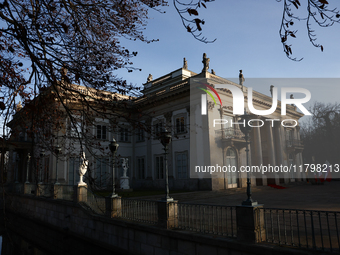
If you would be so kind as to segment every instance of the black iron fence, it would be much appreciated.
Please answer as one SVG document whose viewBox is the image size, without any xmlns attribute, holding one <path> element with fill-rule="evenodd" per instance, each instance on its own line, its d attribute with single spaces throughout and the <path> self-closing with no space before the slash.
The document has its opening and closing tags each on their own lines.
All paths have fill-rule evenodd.
<svg viewBox="0 0 340 255">
<path fill-rule="evenodd" d="M 260 235 L 260 242 L 267 242 L 280 245 L 326 251 L 327 252 L 340 252 L 340 235 L 339 231 L 340 217 L 340 212 L 330 211 L 303 210 L 275 208 L 259 208 L 260 212 L 254 215 L 255 219 L 259 227 L 265 230 L 265 235 Z M 210 234 L 229 237 L 237 237 L 237 223 L 236 206 L 230 206 L 184 203 L 176 203 L 171 211 L 176 228 L 206 234 Z M 122 198 L 120 208 L 117 217 L 122 219 L 156 225 L 159 221 L 159 201 Z M 7 186 L 8 191 L 14 193 L 50 197 L 53 195 L 54 198 L 73 201 L 74 197 L 74 186 L 62 185 L 57 185 L 57 189 L 51 185 L 17 184 L 12 184 Z M 88 189 L 84 196 L 84 201 L 95 213 L 104 215 L 106 211 L 106 202 L 104 197 L 98 196 Z"/>
<path fill-rule="evenodd" d="M 232 237 L 236 237 L 237 230 L 236 221 L 236 206 L 207 205 L 201 204 L 178 203 L 178 227 L 181 229 L 203 233 L 224 236 Z"/>
<path fill-rule="evenodd" d="M 157 224 L 158 220 L 158 212 L 157 201 L 144 200 L 134 199 L 127 199 L 122 198 L 121 201 L 121 209 L 120 216 L 118 217 L 125 219 L 133 221 L 146 223 L 151 224 Z"/>
<path fill-rule="evenodd" d="M 304 210 L 282 209 L 271 209 L 263 208 L 262 210 L 264 217 L 264 226 L 266 233 L 266 240 L 261 240 L 277 244 L 317 250 L 336 252 L 340 252 L 339 231 L 339 220 L 340 212 Z"/>
</svg>

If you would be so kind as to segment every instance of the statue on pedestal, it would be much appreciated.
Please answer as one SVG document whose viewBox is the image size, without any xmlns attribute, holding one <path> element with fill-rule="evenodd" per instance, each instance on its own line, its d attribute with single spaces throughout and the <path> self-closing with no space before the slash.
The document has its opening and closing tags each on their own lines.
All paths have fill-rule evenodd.
<svg viewBox="0 0 340 255">
<path fill-rule="evenodd" d="M 153 79 L 153 77 L 150 73 L 147 79 L 147 82 L 151 82 Z"/>
<path fill-rule="evenodd" d="M 183 61 L 183 69 L 188 69 L 188 64 L 186 58 L 184 58 Z"/>
<path fill-rule="evenodd" d="M 240 74 L 239 72 L 239 85 L 243 86 L 243 84 L 245 80 L 245 79 L 242 73 L 242 70 L 239 70 Z"/>
<path fill-rule="evenodd" d="M 270 89 L 271 96 L 273 96 L 273 91 L 274 85 L 272 85 L 271 84 Z"/>
<path fill-rule="evenodd" d="M 210 58 L 207 58 L 207 56 L 205 52 L 203 55 L 203 61 L 202 59 L 203 67 L 202 72 L 208 72 L 209 68 L 209 66 Z"/>
<path fill-rule="evenodd" d="M 80 182 L 79 180 L 78 185 L 79 186 L 85 186 L 86 184 L 83 180 L 83 176 L 86 174 L 88 165 L 88 160 L 86 159 L 85 152 L 83 152 L 82 155 L 81 159 L 81 163 L 79 167 Z"/>
<path fill-rule="evenodd" d="M 127 175 L 127 171 L 129 167 L 128 162 L 128 158 L 122 158 L 122 165 L 123 171 L 123 175 L 120 179 L 120 188 L 123 189 L 130 189 L 129 184 L 129 177 Z"/>
</svg>

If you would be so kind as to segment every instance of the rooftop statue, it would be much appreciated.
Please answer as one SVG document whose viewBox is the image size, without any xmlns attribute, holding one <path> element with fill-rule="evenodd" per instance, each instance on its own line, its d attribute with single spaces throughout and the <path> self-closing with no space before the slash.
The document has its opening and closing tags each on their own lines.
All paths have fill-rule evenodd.
<svg viewBox="0 0 340 255">
<path fill-rule="evenodd" d="M 239 85 L 242 85 L 243 87 L 243 84 L 245 80 L 245 79 L 242 73 L 242 70 L 239 70 L 240 74 L 239 72 Z"/>
<path fill-rule="evenodd" d="M 147 82 L 151 82 L 153 79 L 152 75 L 150 73 L 147 79 Z"/>
<path fill-rule="evenodd" d="M 188 64 L 186 58 L 184 58 L 183 61 L 183 69 L 188 69 Z"/>
<path fill-rule="evenodd" d="M 207 56 L 205 52 L 203 55 L 203 61 L 202 59 L 203 67 L 202 72 L 207 72 L 209 70 L 209 66 L 210 58 L 207 58 Z"/>
<path fill-rule="evenodd" d="M 270 89 L 271 96 L 273 96 L 273 91 L 274 85 L 272 85 L 271 84 Z"/>
</svg>

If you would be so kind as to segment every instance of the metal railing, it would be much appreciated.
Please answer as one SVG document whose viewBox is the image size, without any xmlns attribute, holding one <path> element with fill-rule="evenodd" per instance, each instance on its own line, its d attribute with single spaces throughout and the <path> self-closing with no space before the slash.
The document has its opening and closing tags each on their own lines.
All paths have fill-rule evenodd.
<svg viewBox="0 0 340 255">
<path fill-rule="evenodd" d="M 286 143 L 287 147 L 299 147 L 304 146 L 302 141 L 300 140 L 294 139 L 290 139 L 292 140 L 286 140 Z"/>
<path fill-rule="evenodd" d="M 20 183 L 13 183 L 10 188 L 10 191 L 16 194 L 23 194 L 24 192 L 24 184 Z"/>
<path fill-rule="evenodd" d="M 60 196 L 58 194 L 58 198 L 61 199 L 69 201 L 73 201 L 74 199 L 74 185 L 58 185 L 59 189 L 60 190 L 56 191 L 61 193 Z"/>
<path fill-rule="evenodd" d="M 293 246 L 301 248 L 306 248 L 325 251 L 338 252 L 340 251 L 339 224 L 339 220 L 340 212 L 304 210 L 282 209 L 272 209 L 262 208 L 264 219 L 264 227 L 266 231 L 266 240 L 261 240 L 282 245 Z"/>
<path fill-rule="evenodd" d="M 99 214 L 104 215 L 106 210 L 105 199 L 105 197 L 101 196 L 99 196 L 94 193 L 89 189 L 87 189 L 87 195 L 85 203 L 96 213 Z"/>
<path fill-rule="evenodd" d="M 53 198 L 54 194 L 54 184 L 40 184 L 38 185 L 34 184 L 35 188 L 35 194 L 40 197 Z"/>
<path fill-rule="evenodd" d="M 122 198 L 121 201 L 121 209 L 120 218 L 126 219 L 128 220 L 146 223 L 151 224 L 157 224 L 158 220 L 158 208 L 157 201 L 145 200 L 134 199 L 130 199 Z"/>
<path fill-rule="evenodd" d="M 225 129 L 217 130 L 215 132 L 216 136 L 223 139 L 244 139 L 244 135 L 241 131 L 240 129 L 230 128 L 223 128 Z"/>
<path fill-rule="evenodd" d="M 188 230 L 203 233 L 232 237 L 236 237 L 237 232 L 236 219 L 236 206 L 207 205 L 201 204 L 196 204 L 178 203 L 178 225 L 180 229 Z"/>
</svg>

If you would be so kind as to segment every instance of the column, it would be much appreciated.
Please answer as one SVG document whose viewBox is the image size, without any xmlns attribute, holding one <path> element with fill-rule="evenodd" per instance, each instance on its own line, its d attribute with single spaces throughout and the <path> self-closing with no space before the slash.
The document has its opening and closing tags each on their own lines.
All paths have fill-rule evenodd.
<svg viewBox="0 0 340 255">
<path fill-rule="evenodd" d="M 105 197 L 105 206 L 106 210 L 105 212 L 106 216 L 111 217 L 109 218 L 119 217 L 121 214 L 122 207 L 121 204 L 121 197 L 117 197 L 113 198 L 109 197 Z M 125 210 L 128 210 L 126 207 Z"/>
<path fill-rule="evenodd" d="M 266 128 L 267 140 L 267 154 L 269 163 L 271 166 L 275 166 L 276 164 L 275 151 L 273 135 L 273 131 L 272 124 L 270 123 L 265 123 Z M 280 183 L 278 174 L 277 174 L 272 173 L 267 176 L 271 178 L 270 179 L 274 178 L 275 184 L 277 185 Z"/>
<path fill-rule="evenodd" d="M 254 127 L 253 130 L 253 142 L 251 147 L 252 147 L 254 151 L 252 153 L 252 159 L 256 160 L 254 161 L 256 162 L 252 162 L 252 165 L 258 165 L 258 166 L 262 164 L 262 151 L 261 138 L 260 127 Z M 254 122 L 254 126 L 259 126 L 260 124 L 259 120 L 258 122 L 257 120 L 255 124 Z"/>
<path fill-rule="evenodd" d="M 266 236 L 264 220 L 264 214 L 263 205 L 258 205 L 254 206 L 236 206 L 236 213 L 237 235 L 237 240 L 242 242 L 255 243 L 259 243 L 266 240 Z"/>
<path fill-rule="evenodd" d="M 251 165 L 253 165 L 260 166 L 263 162 L 262 158 L 263 158 L 262 152 L 261 135 L 260 128 L 262 127 L 257 127 L 261 124 L 260 121 L 254 121 L 253 124 L 254 127 L 252 128 L 251 141 L 250 145 L 251 155 Z M 256 178 L 262 179 L 262 185 L 267 185 L 267 183 L 266 176 L 261 174 L 257 174 Z M 252 184 L 253 184 L 257 183 L 255 181 L 254 183 L 252 179 Z"/>
<path fill-rule="evenodd" d="M 276 157 L 276 161 L 277 165 L 279 165 L 283 164 L 283 146 L 284 146 L 282 142 L 282 132 L 281 134 L 282 128 L 281 123 L 275 123 L 274 128 L 275 141 Z"/>
<path fill-rule="evenodd" d="M 275 154 L 275 150 L 273 136 L 273 131 L 271 125 L 271 123 L 265 123 L 267 132 L 267 147 L 268 151 L 267 151 L 269 162 L 271 166 L 275 166 L 276 165 Z"/>
<path fill-rule="evenodd" d="M 158 201 L 158 226 L 162 228 L 170 229 L 179 227 L 178 226 L 178 204 L 177 206 L 178 201 L 169 201 L 171 202 L 165 201 Z"/>
<path fill-rule="evenodd" d="M 147 180 L 152 181 L 153 177 L 152 172 L 153 167 L 152 164 L 152 141 L 153 139 L 152 134 L 153 130 L 152 123 L 152 119 L 150 118 L 146 120 L 146 124 L 147 128 L 150 128 L 150 139 L 146 139 L 146 177 Z"/>
</svg>

